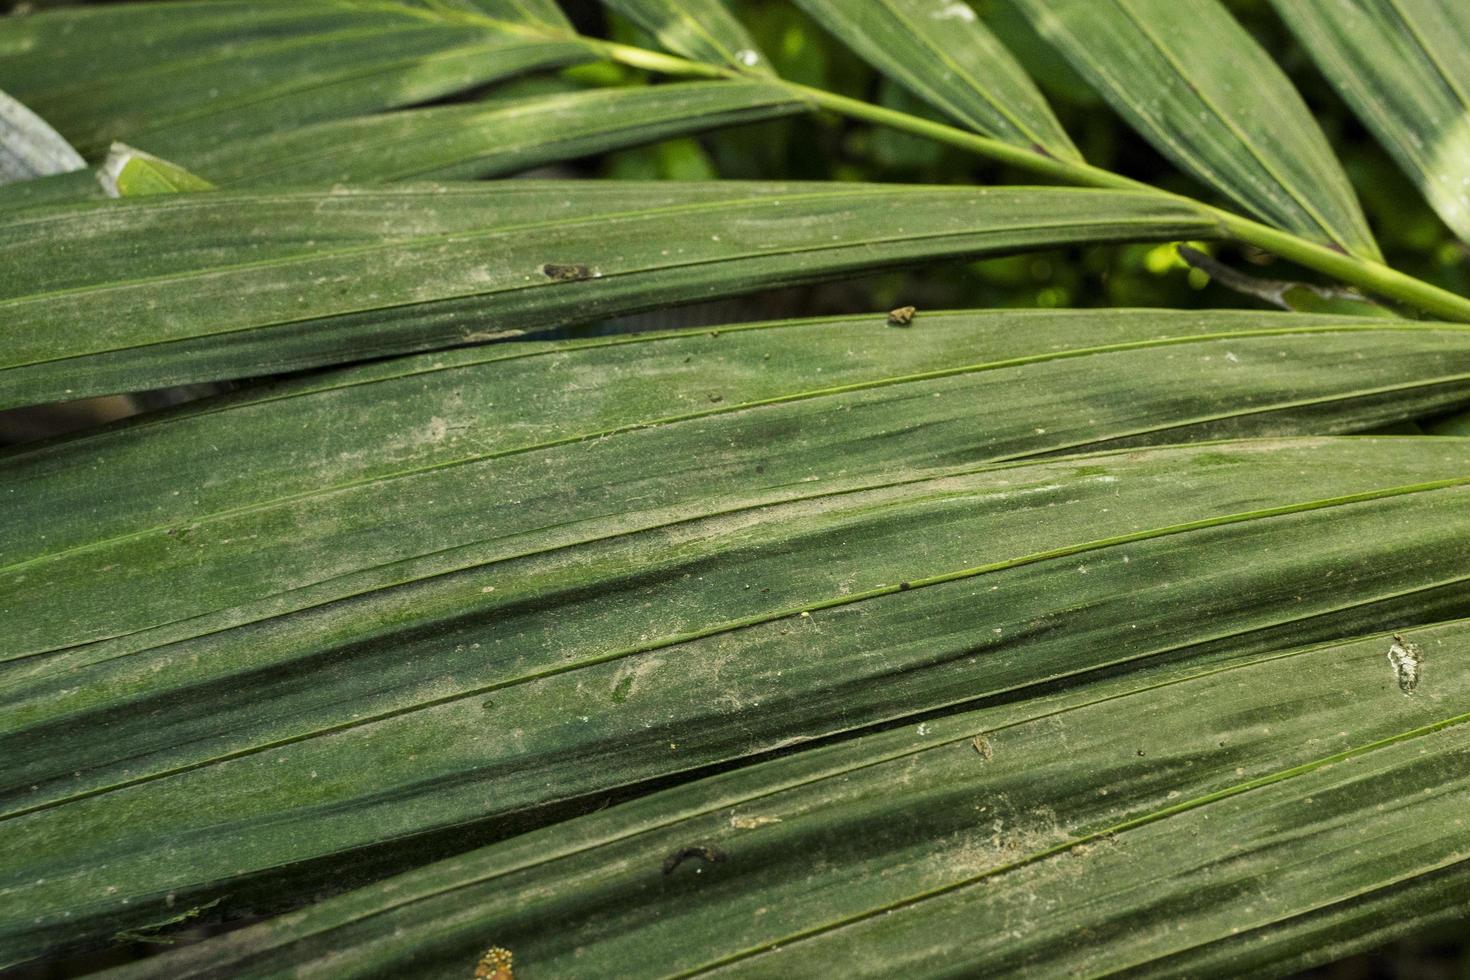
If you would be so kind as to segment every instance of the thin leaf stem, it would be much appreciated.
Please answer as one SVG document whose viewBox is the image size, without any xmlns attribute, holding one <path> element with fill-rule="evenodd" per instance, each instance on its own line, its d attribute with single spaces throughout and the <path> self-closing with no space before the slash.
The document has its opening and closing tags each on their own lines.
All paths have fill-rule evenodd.
<svg viewBox="0 0 1470 980">
<path fill-rule="evenodd" d="M 594 47 L 610 59 L 634 68 L 671 75 L 721 79 L 749 79 L 757 77 L 763 80 L 769 80 L 774 84 L 791 85 L 768 76 L 751 76 L 723 66 L 689 60 L 676 56 L 628 45 L 592 39 Z"/>
<path fill-rule="evenodd" d="M 935 140 L 1061 183 L 1079 186 L 1145 192 L 1185 201 L 1205 210 L 1220 223 L 1222 235 L 1262 249 L 1386 299 L 1393 300 L 1447 320 L 1470 322 L 1470 299 L 1402 273 L 1378 261 L 1348 254 L 1220 208 L 1088 164 L 1061 160 L 1037 149 L 1019 146 L 903 112 L 785 80 L 769 79 L 771 84 L 782 86 L 817 108 Z M 751 78 L 736 69 L 698 62 L 613 42 L 594 42 L 594 46 L 610 59 L 629 66 L 664 74 L 710 78 Z"/>
<path fill-rule="evenodd" d="M 1086 164 L 1060 160 L 1047 154 L 862 101 L 792 83 L 784 83 L 797 90 L 807 101 L 840 114 L 920 135 L 1065 183 L 1091 187 L 1143 191 L 1190 201 L 1215 216 L 1229 236 L 1388 299 L 1396 300 L 1440 317 L 1457 321 L 1470 321 L 1470 300 L 1398 271 L 1382 263 L 1346 253 L 1225 210 Z"/>
</svg>

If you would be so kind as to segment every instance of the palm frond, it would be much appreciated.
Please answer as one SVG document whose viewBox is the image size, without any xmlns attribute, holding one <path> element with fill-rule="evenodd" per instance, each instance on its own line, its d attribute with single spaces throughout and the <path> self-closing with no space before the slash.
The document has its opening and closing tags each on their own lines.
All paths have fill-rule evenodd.
<svg viewBox="0 0 1470 980">
<path fill-rule="evenodd" d="M 243 389 L 0 456 L 0 968 L 174 932 L 212 916 L 278 913 L 339 890 L 346 894 L 121 971 L 121 975 L 246 976 L 542 976 L 1150 974 L 1282 971 L 1447 919 L 1470 893 L 1463 824 L 1470 566 L 1470 326 L 1470 300 L 1385 265 L 1338 159 L 1286 76 L 1217 0 L 1015 0 L 1026 18 L 1128 122 L 1203 186 L 1201 201 L 1090 164 L 979 10 L 947 0 L 800 1 L 803 10 L 893 83 L 882 104 L 778 76 L 789 55 L 718 0 L 607 0 L 617 41 L 581 35 L 551 0 L 163 0 L 73 7 L 0 18 L 0 84 L 51 123 L 0 107 L 0 167 L 41 149 L 74 169 L 0 187 L 0 408 L 206 380 L 243 379 Z M 921 308 L 581 340 L 526 336 L 633 313 L 886 269 L 1070 245 L 1214 238 L 1266 250 L 1394 304 L 1366 316 L 1240 311 L 950 311 Z M 932 139 L 1067 187 L 798 182 L 459 181 L 799 112 L 820 112 Z M 1276 4 L 1331 79 L 1462 236 L 1457 152 L 1466 78 L 1450 0 Z M 1336 287 L 1238 278 L 1253 299 L 1359 301 Z M 813 128 L 855 154 L 869 131 Z M 576 65 L 508 88 L 489 83 Z M 1224 279 L 1231 266 L 1183 249 Z"/>
</svg>

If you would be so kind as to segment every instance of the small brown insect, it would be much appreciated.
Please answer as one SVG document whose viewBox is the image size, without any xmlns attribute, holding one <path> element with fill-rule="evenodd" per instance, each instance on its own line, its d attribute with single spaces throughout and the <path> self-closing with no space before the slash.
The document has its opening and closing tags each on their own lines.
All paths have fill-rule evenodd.
<svg viewBox="0 0 1470 980">
<path fill-rule="evenodd" d="M 916 306 L 905 306 L 889 311 L 887 322 L 889 326 L 908 326 L 912 323 L 917 312 Z"/>
<path fill-rule="evenodd" d="M 492 947 L 484 955 L 477 964 L 473 976 L 476 980 L 513 980 L 513 971 L 512 967 L 513 955 L 509 950 L 499 947 Z"/>
<path fill-rule="evenodd" d="M 596 277 L 597 273 L 590 267 L 584 264 L 569 264 L 547 263 L 542 265 L 540 271 L 545 277 L 554 281 L 577 281 Z"/>
<path fill-rule="evenodd" d="M 973 749 L 986 761 L 990 761 L 994 755 L 994 750 L 992 745 L 988 739 L 982 735 L 977 735 L 972 738 L 970 743 Z"/>
<path fill-rule="evenodd" d="M 663 863 L 662 869 L 664 875 L 671 875 L 677 867 L 687 859 L 694 858 L 699 858 L 710 864 L 726 861 L 727 855 L 718 848 L 708 845 L 695 845 L 681 848 L 668 856 Z"/>
</svg>

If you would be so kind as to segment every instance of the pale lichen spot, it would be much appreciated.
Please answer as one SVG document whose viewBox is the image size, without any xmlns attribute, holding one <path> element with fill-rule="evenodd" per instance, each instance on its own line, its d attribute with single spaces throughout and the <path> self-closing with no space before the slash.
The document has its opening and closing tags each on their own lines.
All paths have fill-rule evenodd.
<svg viewBox="0 0 1470 980">
<path fill-rule="evenodd" d="M 729 823 L 733 829 L 748 830 L 782 822 L 780 817 L 766 816 L 732 816 Z"/>
<path fill-rule="evenodd" d="M 1406 640 L 1400 634 L 1396 634 L 1386 656 L 1393 670 L 1400 690 L 1407 695 L 1412 693 L 1417 687 L 1421 679 L 1423 668 L 1423 655 L 1421 649 L 1415 644 Z"/>
<path fill-rule="evenodd" d="M 966 3 L 955 0 L 943 0 L 932 16 L 937 20 L 959 20 L 964 22 L 973 23 L 977 21 L 977 16 L 974 10 Z"/>
</svg>

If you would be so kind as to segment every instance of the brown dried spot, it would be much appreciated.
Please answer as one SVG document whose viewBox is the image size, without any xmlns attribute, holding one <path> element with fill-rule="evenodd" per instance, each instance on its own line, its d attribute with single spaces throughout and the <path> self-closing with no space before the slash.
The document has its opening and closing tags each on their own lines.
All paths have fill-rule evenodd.
<svg viewBox="0 0 1470 980">
<path fill-rule="evenodd" d="M 574 281 L 592 278 L 596 275 L 595 270 L 584 264 L 569 264 L 547 263 L 542 265 L 540 271 L 545 277 L 554 281 Z"/>
<path fill-rule="evenodd" d="M 907 326 L 912 323 L 917 312 L 916 306 L 905 306 L 889 311 L 887 322 L 889 326 Z"/>
<path fill-rule="evenodd" d="M 489 949 L 482 957 L 477 964 L 473 976 L 476 980 L 513 980 L 513 970 L 512 966 L 513 954 L 508 950 L 497 946 Z"/>
<path fill-rule="evenodd" d="M 976 735 L 971 740 L 971 745 L 978 754 L 988 762 L 994 757 L 994 750 L 990 741 L 984 735 Z"/>
</svg>

